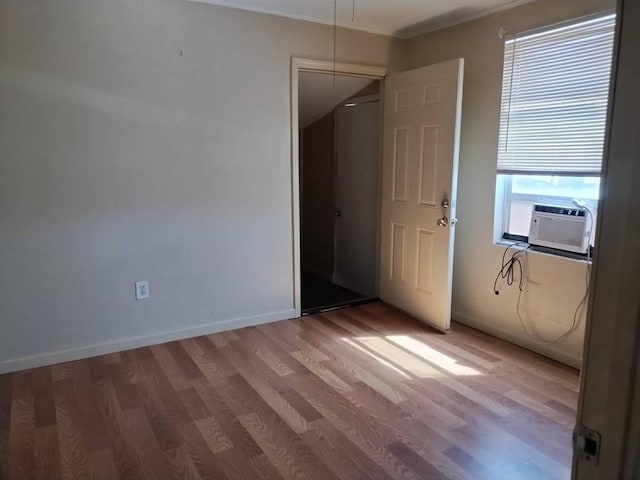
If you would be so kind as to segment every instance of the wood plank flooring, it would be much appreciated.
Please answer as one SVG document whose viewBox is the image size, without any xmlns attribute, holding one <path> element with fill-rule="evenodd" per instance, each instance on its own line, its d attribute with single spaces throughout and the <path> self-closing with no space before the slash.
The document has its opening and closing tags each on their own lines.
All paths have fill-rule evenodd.
<svg viewBox="0 0 640 480">
<path fill-rule="evenodd" d="M 578 388 L 578 372 L 497 339 L 456 324 L 449 335 L 439 334 L 384 304 L 371 304 L 304 318 L 180 341 L 0 376 L 0 461 L 6 479 L 230 479 L 312 479 L 323 480 L 382 479 L 565 480 L 570 477 L 571 439 Z"/>
</svg>

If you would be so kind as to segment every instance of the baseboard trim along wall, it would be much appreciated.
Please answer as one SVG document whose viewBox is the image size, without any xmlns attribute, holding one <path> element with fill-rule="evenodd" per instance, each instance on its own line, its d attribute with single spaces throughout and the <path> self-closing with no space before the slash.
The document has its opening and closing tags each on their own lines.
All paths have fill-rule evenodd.
<svg viewBox="0 0 640 480">
<path fill-rule="evenodd" d="M 248 317 L 219 321 L 181 329 L 173 330 L 142 336 L 130 337 L 109 342 L 82 347 L 13 359 L 0 362 L 0 374 L 8 373 L 33 368 L 76 360 L 147 346 L 241 328 L 295 318 L 295 310 L 291 309 Z"/>
<path fill-rule="evenodd" d="M 582 363 L 582 359 L 553 349 L 546 345 L 538 343 L 533 340 L 526 337 L 516 335 L 512 333 L 476 320 L 461 313 L 453 312 L 452 315 L 453 320 L 467 326 L 499 338 L 516 345 L 567 365 L 577 369 L 581 369 Z"/>
</svg>

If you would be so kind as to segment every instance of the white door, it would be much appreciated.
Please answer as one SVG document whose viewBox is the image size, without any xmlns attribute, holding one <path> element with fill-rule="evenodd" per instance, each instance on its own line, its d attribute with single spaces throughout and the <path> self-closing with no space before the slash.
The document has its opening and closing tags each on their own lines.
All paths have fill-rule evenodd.
<svg viewBox="0 0 640 480">
<path fill-rule="evenodd" d="M 381 299 L 416 317 L 420 320 L 442 331 L 448 330 L 450 326 L 454 233 L 456 202 L 458 151 L 462 98 L 463 58 L 388 76 L 385 85 L 380 286 Z"/>
<path fill-rule="evenodd" d="M 368 297 L 377 297 L 377 269 L 378 259 L 377 242 L 379 202 L 379 154 L 380 136 L 379 101 L 348 107 L 340 107 L 336 109 L 335 125 L 335 257 L 333 283 L 349 289 Z"/>
</svg>

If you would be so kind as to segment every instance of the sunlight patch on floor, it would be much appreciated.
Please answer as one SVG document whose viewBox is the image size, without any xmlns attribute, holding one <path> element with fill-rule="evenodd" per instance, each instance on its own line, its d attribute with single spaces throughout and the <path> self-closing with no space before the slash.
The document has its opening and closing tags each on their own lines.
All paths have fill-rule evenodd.
<svg viewBox="0 0 640 480">
<path fill-rule="evenodd" d="M 361 346 L 354 342 L 349 338 L 343 337 L 342 340 L 343 341 L 351 346 L 364 353 L 383 365 L 393 370 L 397 373 L 401 375 L 410 380 L 413 377 L 411 377 L 397 367 L 390 363 L 386 360 L 375 354 L 369 350 Z"/>
<path fill-rule="evenodd" d="M 357 342 L 361 343 L 376 353 L 384 357 L 388 360 L 402 367 L 402 368 L 418 378 L 442 378 L 448 376 L 431 365 L 419 359 L 402 349 L 394 345 L 383 338 L 372 336 L 363 336 L 361 337 L 356 337 Z"/>
<path fill-rule="evenodd" d="M 430 363 L 457 376 L 467 376 L 482 375 L 482 373 L 472 368 L 463 365 L 459 365 L 456 360 L 425 344 L 411 337 L 403 335 L 392 335 L 385 337 L 389 340 L 424 359 Z"/>
</svg>

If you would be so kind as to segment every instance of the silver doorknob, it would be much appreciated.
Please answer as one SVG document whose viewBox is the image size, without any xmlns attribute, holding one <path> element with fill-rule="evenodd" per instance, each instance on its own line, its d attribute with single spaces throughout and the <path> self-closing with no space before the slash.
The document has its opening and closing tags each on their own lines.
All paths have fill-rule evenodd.
<svg viewBox="0 0 640 480">
<path fill-rule="evenodd" d="M 439 218 L 436 223 L 437 223 L 438 226 L 445 227 L 449 224 L 449 219 L 445 216 L 446 217 Z"/>
</svg>

